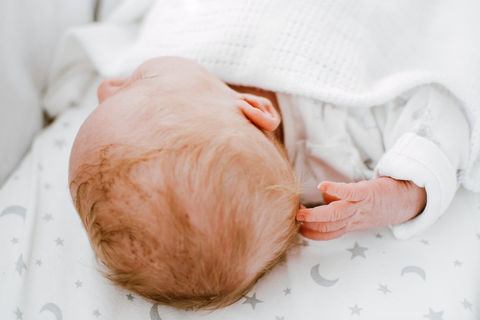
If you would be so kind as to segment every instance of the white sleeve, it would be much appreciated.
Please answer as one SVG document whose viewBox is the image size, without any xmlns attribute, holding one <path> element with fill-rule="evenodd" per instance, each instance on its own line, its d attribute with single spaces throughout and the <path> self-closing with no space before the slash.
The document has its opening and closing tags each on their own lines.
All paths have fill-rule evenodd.
<svg viewBox="0 0 480 320">
<path fill-rule="evenodd" d="M 467 163 L 469 151 L 469 124 L 459 104 L 447 94 L 441 92 L 430 86 L 425 86 L 417 89 L 408 97 L 408 101 L 403 108 L 392 107 L 387 112 L 387 119 L 385 128 L 383 133 L 386 152 L 377 165 L 374 172 L 375 177 L 386 176 L 399 180 L 410 180 L 418 186 L 426 188 L 427 198 L 427 203 L 423 212 L 413 219 L 401 224 L 390 226 L 395 237 L 399 239 L 406 239 L 423 232 L 431 226 L 443 213 L 449 205 L 459 185 L 463 170 Z"/>
</svg>

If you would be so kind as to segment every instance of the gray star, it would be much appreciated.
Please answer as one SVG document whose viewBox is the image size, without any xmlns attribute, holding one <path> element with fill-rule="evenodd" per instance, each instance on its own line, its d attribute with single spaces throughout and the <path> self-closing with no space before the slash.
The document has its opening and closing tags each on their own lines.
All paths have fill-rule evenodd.
<svg viewBox="0 0 480 320">
<path fill-rule="evenodd" d="M 130 293 L 129 295 L 128 293 L 127 298 L 129 301 L 133 301 L 134 299 L 134 298 Z"/>
<path fill-rule="evenodd" d="M 471 309 L 469 310 L 473 311 L 472 309 L 472 305 L 473 304 L 469 303 L 465 298 L 463 302 L 459 302 L 462 303 L 464 305 L 464 309 Z"/>
<path fill-rule="evenodd" d="M 453 262 L 455 266 L 460 266 L 461 267 L 463 263 L 462 263 L 457 260 Z"/>
<path fill-rule="evenodd" d="M 307 242 L 304 238 L 299 244 L 301 246 L 309 246 L 308 240 Z"/>
<path fill-rule="evenodd" d="M 19 273 L 19 275 L 23 275 L 22 274 L 23 269 L 27 270 L 26 264 L 23 261 L 23 254 L 21 254 L 18 259 L 15 265 L 16 265 L 16 267 L 15 271 Z"/>
<path fill-rule="evenodd" d="M 75 281 L 76 288 L 79 289 L 77 288 L 82 287 L 83 282 L 80 282 L 78 279 L 76 283 Z"/>
<path fill-rule="evenodd" d="M 38 168 L 41 172 L 43 169 L 43 168 L 42 164 L 39 163 L 38 166 Z"/>
<path fill-rule="evenodd" d="M 46 215 L 42 218 L 48 222 L 51 220 L 53 220 L 52 214 L 44 214 Z"/>
<path fill-rule="evenodd" d="M 426 240 L 422 239 L 421 242 L 425 245 L 429 245 L 429 242 Z"/>
<path fill-rule="evenodd" d="M 357 303 L 354 307 L 350 307 L 348 308 L 352 310 L 351 316 L 352 315 L 356 314 L 360 315 L 360 311 L 364 308 L 359 308 L 357 305 Z"/>
<path fill-rule="evenodd" d="M 429 313 L 430 314 L 426 315 L 423 316 L 432 320 L 442 320 L 443 312 L 444 311 L 438 312 L 434 312 L 430 307 L 429 309 Z"/>
<path fill-rule="evenodd" d="M 57 247 L 59 245 L 63 246 L 63 241 L 65 240 L 61 240 L 59 237 L 57 240 L 53 240 L 57 243 Z"/>
<path fill-rule="evenodd" d="M 63 140 L 55 140 L 55 146 L 57 147 L 61 150 L 65 144 L 65 141 Z"/>
<path fill-rule="evenodd" d="M 47 183 L 47 184 L 44 185 L 44 187 L 47 191 L 48 190 L 51 188 L 51 185 Z"/>
<path fill-rule="evenodd" d="M 353 253 L 351 259 L 355 258 L 356 256 L 360 256 L 364 258 L 366 258 L 364 254 L 364 251 L 368 250 L 368 248 L 360 247 L 356 241 L 354 247 L 355 248 L 347 249 L 347 250 Z"/>
<path fill-rule="evenodd" d="M 377 235 L 376 233 L 376 238 L 377 238 L 381 239 L 382 237 L 382 235 L 378 233 Z"/>
<path fill-rule="evenodd" d="M 13 237 L 11 241 L 13 244 L 19 243 L 18 239 L 19 240 L 20 239 Z"/>
<path fill-rule="evenodd" d="M 284 320 L 284 317 L 280 317 L 276 316 L 276 320 Z"/>
<path fill-rule="evenodd" d="M 282 290 L 285 292 L 285 296 L 289 294 L 291 294 L 291 289 L 287 287 L 285 290 Z"/>
<path fill-rule="evenodd" d="M 99 315 L 100 317 L 101 315 L 98 309 L 93 311 L 93 316 L 96 316 L 98 319 Z"/>
<path fill-rule="evenodd" d="M 480 240 L 480 233 L 479 233 L 477 234 L 476 234 L 479 240 Z"/>
<path fill-rule="evenodd" d="M 64 122 L 63 125 L 63 127 L 67 128 L 70 127 L 70 123 L 68 122 Z"/>
<path fill-rule="evenodd" d="M 36 265 L 41 266 L 42 265 L 42 261 L 40 260 L 36 260 Z"/>
<path fill-rule="evenodd" d="M 16 314 L 17 320 L 23 320 L 22 316 L 23 314 L 17 306 L 17 310 L 13 312 Z"/>
<path fill-rule="evenodd" d="M 251 304 L 251 305 L 253 309 L 254 310 L 257 303 L 263 303 L 263 301 L 256 299 L 256 293 L 251 297 L 245 296 L 243 297 L 247 300 L 242 303 L 245 304 Z"/>
<path fill-rule="evenodd" d="M 391 292 L 388 288 L 388 286 L 387 285 L 383 286 L 384 285 L 379 284 L 380 288 L 378 290 L 382 291 L 382 293 L 383 291 L 386 296 L 387 294 L 387 292 Z"/>
</svg>

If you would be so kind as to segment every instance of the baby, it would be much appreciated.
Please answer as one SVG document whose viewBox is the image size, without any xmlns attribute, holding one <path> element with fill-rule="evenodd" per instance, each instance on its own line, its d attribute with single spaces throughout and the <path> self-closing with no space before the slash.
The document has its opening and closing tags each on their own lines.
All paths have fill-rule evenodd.
<svg viewBox="0 0 480 320">
<path fill-rule="evenodd" d="M 87 232 L 96 257 L 106 266 L 105 275 L 115 283 L 153 301 L 181 308 L 220 308 L 238 301 L 255 283 L 258 279 L 284 258 L 287 250 L 295 244 L 298 232 L 309 239 L 326 240 L 337 238 L 348 232 L 380 226 L 401 224 L 419 215 L 426 207 L 427 195 L 424 187 L 409 181 L 378 174 L 375 179 L 347 184 L 325 181 L 318 186 L 317 203 L 324 201 L 331 204 L 308 209 L 300 205 L 301 185 L 287 156 L 283 141 L 287 134 L 281 125 L 281 114 L 275 94 L 253 88 L 228 86 L 195 62 L 181 58 L 163 57 L 144 62 L 130 77 L 106 79 L 100 86 L 98 92 L 99 105 L 82 125 L 71 152 L 69 179 L 72 197 Z"/>
</svg>

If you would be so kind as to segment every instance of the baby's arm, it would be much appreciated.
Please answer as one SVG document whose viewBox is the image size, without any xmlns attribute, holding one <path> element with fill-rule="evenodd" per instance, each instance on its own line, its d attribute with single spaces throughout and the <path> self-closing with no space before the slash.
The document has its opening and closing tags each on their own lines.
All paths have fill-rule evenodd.
<svg viewBox="0 0 480 320">
<path fill-rule="evenodd" d="M 425 188 L 419 187 L 411 181 L 397 180 L 387 177 L 381 177 L 376 179 L 347 184 L 345 183 L 323 182 L 319 185 L 319 189 L 331 197 L 325 196 L 327 202 L 327 197 L 334 201 L 329 204 L 310 209 L 300 209 L 297 214 L 297 219 L 304 222 L 300 230 L 301 234 L 307 238 L 315 240 L 329 240 L 337 238 L 348 232 L 401 223 L 412 219 L 424 210 L 426 203 L 426 195 Z"/>
<path fill-rule="evenodd" d="M 301 231 L 306 237 L 319 240 L 333 239 L 347 232 L 379 226 L 389 225 L 395 237 L 399 239 L 407 239 L 428 229 L 443 213 L 449 205 L 462 179 L 463 171 L 466 167 L 469 154 L 469 123 L 458 102 L 454 100 L 447 94 L 431 86 L 423 86 L 403 96 L 407 101 L 404 107 L 390 106 L 377 114 L 380 118 L 384 116 L 386 120 L 382 130 L 385 153 L 376 166 L 374 172 L 375 179 L 347 185 L 329 182 L 322 183 L 319 187 L 327 187 L 325 200 L 337 196 L 341 201 L 316 208 L 299 210 L 298 215 L 308 217 Z"/>
</svg>

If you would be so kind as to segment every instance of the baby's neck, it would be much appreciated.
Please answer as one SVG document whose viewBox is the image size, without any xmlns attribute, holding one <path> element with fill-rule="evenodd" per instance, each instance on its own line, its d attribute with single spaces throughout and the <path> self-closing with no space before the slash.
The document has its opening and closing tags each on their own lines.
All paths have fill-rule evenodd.
<svg viewBox="0 0 480 320">
<path fill-rule="evenodd" d="M 281 111 L 278 105 L 278 102 L 275 93 L 271 91 L 268 91 L 254 87 L 239 86 L 235 85 L 228 84 L 229 87 L 238 92 L 252 94 L 258 96 L 263 97 L 271 101 L 271 102 L 281 117 Z M 283 124 L 281 123 L 278 127 L 274 132 L 276 138 L 283 144 L 284 142 Z"/>
</svg>

